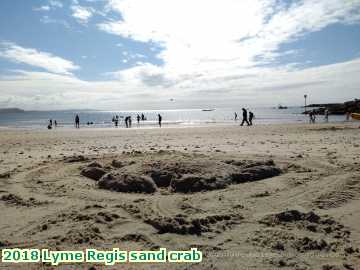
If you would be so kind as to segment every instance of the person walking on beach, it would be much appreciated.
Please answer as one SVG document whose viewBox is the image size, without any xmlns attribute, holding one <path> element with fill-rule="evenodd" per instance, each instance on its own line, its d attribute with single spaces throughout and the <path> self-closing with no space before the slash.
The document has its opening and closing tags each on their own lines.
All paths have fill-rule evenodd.
<svg viewBox="0 0 360 270">
<path fill-rule="evenodd" d="M 243 125 L 245 121 L 249 127 L 250 123 L 248 122 L 247 111 L 245 108 L 242 108 L 243 114 L 242 113 L 243 117 L 242 122 L 240 125 L 240 126 L 244 126 Z"/>
<path fill-rule="evenodd" d="M 125 117 L 125 125 L 127 129 L 128 127 L 128 123 L 129 117 L 127 117 L 129 116 Z"/>
<path fill-rule="evenodd" d="M 142 112 L 141 116 L 141 120 L 144 121 L 146 120 L 144 114 Z"/>
<path fill-rule="evenodd" d="M 117 115 L 116 115 L 114 120 L 115 124 L 115 127 L 118 127 L 119 120 L 119 116 Z"/>
<path fill-rule="evenodd" d="M 159 113 L 158 115 L 158 122 L 160 129 L 161 127 L 162 117 Z"/>
<path fill-rule="evenodd" d="M 132 123 L 132 119 L 131 116 L 128 116 L 128 123 L 130 129 L 131 127 Z"/>
<path fill-rule="evenodd" d="M 238 120 L 238 116 L 236 112 L 234 114 L 234 120 L 237 121 Z"/>
<path fill-rule="evenodd" d="M 329 121 L 329 110 L 327 109 L 325 109 L 324 115 L 324 119 L 327 124 Z"/>
<path fill-rule="evenodd" d="M 316 119 L 316 113 L 314 109 L 313 114 L 313 122 L 315 125 Z"/>
<path fill-rule="evenodd" d="M 57 126 L 57 121 L 55 119 L 54 123 L 55 129 Z"/>
<path fill-rule="evenodd" d="M 249 120 L 250 126 L 254 125 L 252 123 L 252 121 L 254 117 L 253 111 L 252 113 L 250 110 L 249 115 Z"/>
<path fill-rule="evenodd" d="M 78 115 L 76 115 L 75 118 L 75 126 L 76 128 L 80 128 L 80 119 Z"/>
<path fill-rule="evenodd" d="M 141 118 L 139 114 L 137 116 L 137 123 L 139 126 L 140 120 Z"/>
<path fill-rule="evenodd" d="M 351 114 L 348 110 L 346 113 L 346 121 L 350 121 L 350 118 Z"/>
</svg>

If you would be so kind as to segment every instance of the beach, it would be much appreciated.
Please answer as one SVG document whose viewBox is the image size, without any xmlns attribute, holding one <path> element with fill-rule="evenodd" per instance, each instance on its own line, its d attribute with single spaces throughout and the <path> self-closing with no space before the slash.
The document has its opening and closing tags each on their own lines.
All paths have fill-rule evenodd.
<svg viewBox="0 0 360 270">
<path fill-rule="evenodd" d="M 220 126 L 132 129 L 118 128 L 73 128 L 49 130 L 10 128 L 0 130 L 0 248 L 47 248 L 53 250 L 83 250 L 87 248 L 131 250 L 156 250 L 163 247 L 172 250 L 189 250 L 195 247 L 203 253 L 202 263 L 127 264 L 107 266 L 107 269 L 279 269 L 359 269 L 360 261 L 359 247 L 360 243 L 360 123 L 355 121 L 350 123 L 292 124 L 278 124 L 241 127 L 237 124 Z M 67 263 L 56 267 L 48 264 L 12 264 L 0 263 L 0 269 L 70 269 Z M 105 269 L 102 264 L 77 264 L 78 269 Z"/>
</svg>

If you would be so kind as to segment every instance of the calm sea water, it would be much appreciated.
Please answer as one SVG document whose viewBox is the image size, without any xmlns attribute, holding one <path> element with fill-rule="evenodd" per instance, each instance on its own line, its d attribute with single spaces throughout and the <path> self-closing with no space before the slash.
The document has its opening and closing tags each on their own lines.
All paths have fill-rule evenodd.
<svg viewBox="0 0 360 270">
<path fill-rule="evenodd" d="M 124 117 L 128 116 L 132 116 L 132 127 L 149 128 L 157 126 L 157 114 L 160 113 L 163 118 L 163 126 L 171 127 L 194 126 L 223 125 L 231 125 L 235 124 L 234 117 L 234 112 L 237 112 L 239 120 L 237 122 L 241 121 L 242 114 L 240 108 L 219 108 L 212 111 L 203 111 L 199 109 L 167 110 L 124 111 L 93 111 L 89 110 L 83 111 L 27 111 L 23 113 L 0 113 L 0 127 L 4 128 L 8 127 L 29 128 L 46 128 L 50 119 L 57 120 L 58 128 L 72 128 L 74 125 L 74 117 L 77 113 L 80 118 L 81 127 L 101 128 L 108 127 L 113 127 L 112 117 L 116 115 L 120 117 L 119 127 L 125 127 Z M 301 114 L 304 108 L 298 107 L 290 107 L 284 110 L 280 110 L 276 108 L 265 107 L 249 108 L 255 114 L 254 125 L 263 124 L 286 123 L 304 123 L 308 121 L 308 117 Z M 330 122 L 338 122 L 344 120 L 344 116 L 329 116 Z M 136 115 L 143 113 L 147 119 L 146 121 L 140 121 L 139 125 L 137 124 Z M 317 122 L 324 122 L 323 116 L 317 116 Z M 93 125 L 87 125 L 87 122 L 93 122 Z"/>
</svg>

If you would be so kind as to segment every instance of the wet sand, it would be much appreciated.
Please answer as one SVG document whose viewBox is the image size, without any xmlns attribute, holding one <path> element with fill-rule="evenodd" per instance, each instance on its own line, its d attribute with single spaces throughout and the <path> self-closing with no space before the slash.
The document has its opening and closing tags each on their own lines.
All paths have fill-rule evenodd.
<svg viewBox="0 0 360 270">
<path fill-rule="evenodd" d="M 358 269 L 360 262 L 360 147 L 359 124 L 353 123 L 311 125 L 275 125 L 247 127 L 225 127 L 134 129 L 26 130 L 0 130 L 0 247 L 47 248 L 54 250 L 81 250 L 87 248 L 109 249 L 116 247 L 126 250 L 155 250 L 161 247 L 174 250 L 185 250 L 196 247 L 203 252 L 203 262 L 196 264 L 152 264 L 153 269 L 279 269 Z M 0 269 L 68 269 L 68 265 L 53 266 L 45 265 L 17 265 L 0 263 Z M 125 264 L 105 268 L 110 269 L 149 269 L 149 264 Z M 75 269 L 105 269 L 101 265 L 84 264 Z"/>
</svg>

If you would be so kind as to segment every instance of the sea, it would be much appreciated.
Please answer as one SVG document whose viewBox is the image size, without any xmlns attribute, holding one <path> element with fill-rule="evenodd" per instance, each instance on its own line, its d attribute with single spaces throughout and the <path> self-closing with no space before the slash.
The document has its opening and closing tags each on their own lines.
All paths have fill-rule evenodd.
<svg viewBox="0 0 360 270">
<path fill-rule="evenodd" d="M 74 116 L 78 114 L 80 118 L 80 125 L 84 128 L 110 128 L 114 127 L 113 117 L 119 115 L 119 127 L 125 127 L 125 116 L 131 116 L 132 120 L 132 127 L 137 128 L 153 128 L 158 127 L 158 114 L 162 114 L 162 127 L 196 127 L 200 126 L 233 125 L 241 123 L 242 113 L 241 108 L 216 108 L 204 109 L 200 108 L 198 109 L 151 110 L 135 111 L 112 111 L 90 110 L 35 111 L 30 111 L 10 113 L 0 112 L 0 128 L 46 129 L 50 119 L 56 120 L 58 124 L 57 128 L 74 128 Z M 289 107 L 286 109 L 279 109 L 276 107 L 255 107 L 250 109 L 254 113 L 255 117 L 253 121 L 253 125 L 291 123 L 304 123 L 309 122 L 308 116 L 303 114 L 304 107 Z M 345 116 L 335 116 L 329 115 L 329 122 L 340 122 L 345 120 Z M 147 119 L 138 124 L 136 116 L 143 113 Z M 320 115 L 317 118 L 317 122 L 324 122 L 324 117 Z M 238 115 L 238 121 L 234 120 L 235 111 Z"/>
</svg>

